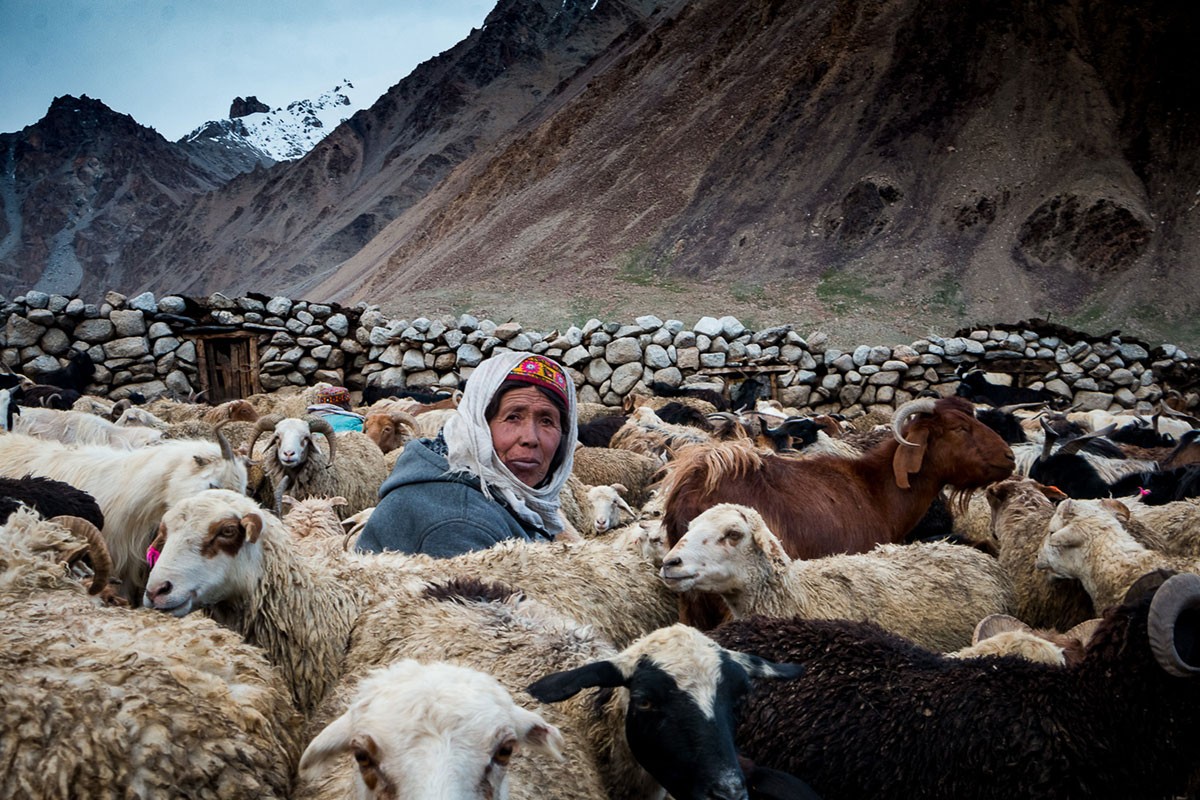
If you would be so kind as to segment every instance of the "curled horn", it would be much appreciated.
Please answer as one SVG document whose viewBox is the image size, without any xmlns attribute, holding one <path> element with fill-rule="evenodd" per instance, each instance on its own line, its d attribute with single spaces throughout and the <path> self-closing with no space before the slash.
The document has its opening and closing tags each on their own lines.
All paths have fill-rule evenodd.
<svg viewBox="0 0 1200 800">
<path fill-rule="evenodd" d="M 414 416 L 405 411 L 391 411 L 389 415 L 395 424 L 408 428 L 410 432 L 415 433 L 418 431 L 418 423 Z"/>
<path fill-rule="evenodd" d="M 255 445 L 261 434 L 268 430 L 273 431 L 277 423 L 283 419 L 283 415 L 277 413 L 265 415 L 260 417 L 256 424 L 253 435 L 249 441 L 247 453 L 252 457 Z"/>
<path fill-rule="evenodd" d="M 227 461 L 236 461 L 236 456 L 232 446 L 228 439 L 224 434 L 222 430 L 230 420 L 223 420 L 214 426 L 213 431 L 221 450 L 222 458 Z"/>
<path fill-rule="evenodd" d="M 99 594 L 107 584 L 113 567 L 111 556 L 101 532 L 89 520 L 76 516 L 64 515 L 51 518 L 51 522 L 58 524 L 87 541 L 89 555 L 92 562 L 94 573 L 93 579 L 88 591 L 90 595 Z"/>
<path fill-rule="evenodd" d="M 1180 573 L 1167 579 L 1152 598 L 1147 625 L 1151 650 L 1160 666 L 1169 674 L 1179 677 L 1191 677 L 1200 672 L 1200 665 L 1192 664 L 1184 660 L 1176 646 L 1176 625 L 1182 615 L 1200 605 L 1200 575 L 1189 573 Z"/>
<path fill-rule="evenodd" d="M 919 446 L 905 439 L 901 431 L 904 425 L 911 416 L 921 413 L 933 413 L 937 400 L 933 398 L 918 398 L 903 404 L 893 413 L 892 429 L 893 435 L 897 442 L 904 446 L 913 447 Z"/>
<path fill-rule="evenodd" d="M 333 427 L 327 420 L 313 416 L 304 417 L 311 432 L 324 435 L 329 446 L 329 464 L 333 463 L 335 456 L 335 440 L 336 436 Z"/>
<path fill-rule="evenodd" d="M 975 644 L 1002 633 L 1014 631 L 1028 631 L 1032 630 L 1027 624 L 1010 615 L 996 613 L 989 615 L 979 622 L 974 630 L 972 642 Z"/>
<path fill-rule="evenodd" d="M 116 402 L 110 411 L 110 420 L 116 422 L 126 410 L 132 406 L 132 402 L 127 398 L 125 398 Z"/>
</svg>

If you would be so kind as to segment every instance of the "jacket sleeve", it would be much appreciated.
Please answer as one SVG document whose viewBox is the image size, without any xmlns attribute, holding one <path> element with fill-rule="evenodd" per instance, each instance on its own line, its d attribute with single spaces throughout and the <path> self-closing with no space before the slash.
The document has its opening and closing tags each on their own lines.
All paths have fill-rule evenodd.
<svg viewBox="0 0 1200 800">
<path fill-rule="evenodd" d="M 486 499 L 475 490 L 462 484 L 447 482 L 435 482 L 401 487 L 386 494 L 380 501 L 360 535 L 355 549 L 362 552 L 396 551 L 406 553 L 421 553 L 444 558 L 475 550 L 486 549 L 514 535 L 506 523 L 506 513 L 498 504 Z"/>
</svg>

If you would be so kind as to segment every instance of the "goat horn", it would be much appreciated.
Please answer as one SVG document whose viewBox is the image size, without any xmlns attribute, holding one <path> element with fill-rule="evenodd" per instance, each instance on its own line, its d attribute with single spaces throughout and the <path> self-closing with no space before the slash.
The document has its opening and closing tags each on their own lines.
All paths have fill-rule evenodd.
<svg viewBox="0 0 1200 800">
<path fill-rule="evenodd" d="M 229 440 L 224 434 L 222 430 L 230 420 L 223 420 L 214 425 L 213 432 L 219 444 L 221 453 L 224 460 L 232 462 L 236 460 L 236 456 Z"/>
<path fill-rule="evenodd" d="M 1086 434 L 1080 436 L 1065 443 L 1060 447 L 1058 452 L 1062 453 L 1071 454 L 1077 453 L 1090 440 L 1105 437 L 1112 433 L 1117 427 L 1117 423 L 1112 423 L 1099 430 Z"/>
<path fill-rule="evenodd" d="M 314 416 L 310 416 L 305 418 L 311 432 L 324 435 L 329 446 L 329 464 L 334 463 L 335 453 L 335 443 L 336 435 L 332 425 L 326 420 Z"/>
<path fill-rule="evenodd" d="M 1044 432 L 1043 448 L 1038 460 L 1045 461 L 1050 455 L 1053 445 L 1059 437 L 1058 433 L 1050 424 L 1045 417 L 1039 417 L 1039 422 Z"/>
<path fill-rule="evenodd" d="M 1046 401 L 1038 401 L 1034 402 L 1022 403 L 1002 406 L 996 410 L 1007 413 L 1011 413 L 1018 410 L 1041 407 L 1046 405 Z"/>
<path fill-rule="evenodd" d="M 1200 428 L 1200 420 L 1193 416 L 1186 413 L 1175 410 L 1165 403 L 1160 403 L 1160 412 L 1168 416 L 1186 420 L 1193 429 Z"/>
<path fill-rule="evenodd" d="M 91 595 L 99 594 L 107 584 L 112 570 L 112 559 L 103 536 L 93 523 L 81 517 L 68 515 L 53 517 L 50 521 L 60 525 L 80 537 L 86 540 L 94 571 L 92 582 L 87 593 Z"/>
<path fill-rule="evenodd" d="M 127 398 L 125 398 L 116 402 L 110 411 L 110 420 L 115 422 L 120 418 L 124 411 L 131 407 L 133 403 Z"/>
<path fill-rule="evenodd" d="M 414 416 L 406 412 L 400 411 L 394 411 L 389 414 L 396 424 L 405 426 L 415 433 L 418 429 L 418 423 Z"/>
<path fill-rule="evenodd" d="M 1151 650 L 1160 666 L 1169 674 L 1179 677 L 1191 677 L 1200 671 L 1200 665 L 1190 664 L 1184 661 L 1175 645 L 1175 626 L 1182 614 L 1200 604 L 1200 574 L 1181 573 L 1169 577 L 1159 588 L 1151 601 L 1147 629 Z"/>
<path fill-rule="evenodd" d="M 256 424 L 253 435 L 249 441 L 247 452 L 252 459 L 255 445 L 262 433 L 269 430 L 273 431 L 277 423 L 283 419 L 283 414 L 269 414 L 259 418 Z"/>
<path fill-rule="evenodd" d="M 913 447 L 917 445 L 905 439 L 901 431 L 908 418 L 919 413 L 932 413 L 937 400 L 933 398 L 918 398 L 902 404 L 893 414 L 892 433 L 897 442 L 905 446 Z"/>
</svg>

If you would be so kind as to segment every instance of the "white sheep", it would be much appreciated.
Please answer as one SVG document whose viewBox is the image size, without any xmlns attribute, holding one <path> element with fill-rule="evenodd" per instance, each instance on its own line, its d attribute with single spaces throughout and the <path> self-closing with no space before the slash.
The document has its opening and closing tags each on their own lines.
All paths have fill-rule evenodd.
<svg viewBox="0 0 1200 800">
<path fill-rule="evenodd" d="M 634 554 L 621 553 L 602 541 L 575 544 L 504 542 L 491 549 L 445 559 L 389 553 L 369 554 L 327 552 L 318 555 L 299 549 L 280 520 L 248 498 L 229 491 L 204 491 L 175 505 L 164 515 L 155 546 L 161 552 L 148 580 L 143 604 L 182 617 L 201 607 L 266 651 L 272 662 L 280 667 L 301 709 L 309 714 L 341 674 L 349 636 L 363 610 L 393 595 L 406 596 L 414 585 L 429 579 L 468 576 L 508 582 L 550 606 L 587 622 L 615 642 L 625 643 L 674 620 L 678 607 L 647 564 Z"/>
<path fill-rule="evenodd" d="M 317 417 L 296 418 L 267 415 L 258 420 L 249 448 L 253 455 L 255 444 L 263 432 L 271 431 L 259 458 L 275 501 L 274 509 L 279 512 L 283 494 L 287 493 L 298 499 L 314 496 L 343 496 L 346 500 L 345 513 L 352 514 L 377 503 L 379 487 L 387 476 L 383 453 L 368 436 L 355 431 L 336 433 L 328 421 Z M 321 434 L 326 440 L 326 450 L 322 450 L 314 434 Z"/>
<path fill-rule="evenodd" d="M 162 615 L 98 605 L 66 567 L 63 556 L 80 544 L 66 527 L 21 508 L 0 529 L 0 737 L 0 797 L 57 800 L 80 797 L 290 798 L 293 770 L 300 748 L 298 718 L 274 671 L 259 652 L 208 619 L 174 620 Z"/>
<path fill-rule="evenodd" d="M 1049 523 L 1049 532 L 1041 546 L 1036 566 L 1058 577 L 1079 580 L 1099 611 L 1122 603 L 1128 590 L 1138 578 L 1157 569 L 1167 569 L 1184 572 L 1200 572 L 1200 561 L 1194 556 L 1178 556 L 1152 551 L 1132 537 L 1125 526 L 1129 519 L 1129 510 L 1122 502 L 1109 499 L 1096 504 L 1065 500 L 1060 503 Z"/>
<path fill-rule="evenodd" d="M 218 441 L 174 440 L 132 450 L 120 450 L 98 445 L 76 447 L 16 434 L 0 437 L 0 474 L 7 477 L 42 476 L 60 480 L 92 495 L 99 505 L 105 521 L 103 532 L 114 562 L 114 575 L 122 581 L 125 598 L 137 603 L 147 575 L 146 552 L 165 511 L 172 504 L 209 488 L 225 488 L 244 493 L 247 481 L 247 465 L 218 430 Z"/>
<path fill-rule="evenodd" d="M 629 491 L 620 482 L 608 485 L 592 486 L 587 488 L 587 497 L 591 505 L 592 517 L 592 530 L 597 534 L 603 534 L 633 522 L 639 514 L 627 503 L 622 495 Z"/>
<path fill-rule="evenodd" d="M 326 775 L 333 763 L 351 753 L 355 763 L 353 796 L 362 800 L 393 796 L 416 800 L 445 797 L 479 800 L 506 800 L 509 795 L 509 763 L 527 749 L 534 757 L 542 755 L 561 761 L 564 742 L 561 732 L 536 713 L 518 706 L 506 689 L 492 676 L 476 670 L 442 662 L 426 664 L 406 659 L 373 671 L 357 685 L 350 707 L 311 740 L 300 761 L 301 778 L 309 785 L 336 784 L 336 777 Z"/>
<path fill-rule="evenodd" d="M 398 659 L 441 660 L 488 672 L 513 694 L 528 692 L 546 705 L 536 708 L 540 716 L 562 732 L 566 764 L 543 759 L 520 759 L 511 765 L 511 790 L 513 797 L 546 800 L 663 798 L 662 782 L 675 798 L 744 797 L 732 742 L 732 709 L 749 685 L 749 676 L 790 677 L 800 671 L 789 665 L 773 665 L 722 650 L 696 630 L 678 624 L 649 633 L 618 654 L 588 626 L 584 626 L 507 587 L 458 578 L 445 583 L 431 582 L 422 598 L 391 599 L 366 611 L 356 629 L 351 654 L 358 665 L 394 663 Z M 297 800 L 344 798 L 352 777 L 349 758 L 297 788 Z M 315 726 L 343 715 L 356 689 L 355 674 L 350 671 L 318 713 Z M 442 796 L 477 797 L 472 782 Z M 426 797 L 421 786 L 397 788 L 399 796 Z M 600 694 L 576 694 L 590 686 L 617 690 Z M 441 767 L 427 764 L 426 774 Z"/>
<path fill-rule="evenodd" d="M 793 561 L 754 508 L 727 503 L 715 505 L 692 520 L 685 535 L 666 556 L 660 574 L 675 592 L 700 591 L 721 594 L 737 619 L 751 615 L 871 621 L 930 649 L 948 652 L 970 644 L 976 623 L 990 613 L 1007 613 L 1012 601 L 1012 586 L 995 559 L 969 547 L 942 543 L 880 546 L 870 552 Z"/>
</svg>

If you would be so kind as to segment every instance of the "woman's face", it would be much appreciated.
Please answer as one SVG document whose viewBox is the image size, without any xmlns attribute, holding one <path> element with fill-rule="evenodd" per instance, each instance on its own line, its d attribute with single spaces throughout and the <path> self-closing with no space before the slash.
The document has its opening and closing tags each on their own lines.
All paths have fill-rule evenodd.
<svg viewBox="0 0 1200 800">
<path fill-rule="evenodd" d="M 562 436 L 560 413 L 557 405 L 535 388 L 531 386 L 508 390 L 501 398 L 495 414 L 489 422 L 494 450 L 505 465 L 519 480 L 531 487 L 537 486 L 546 476 Z"/>
</svg>

